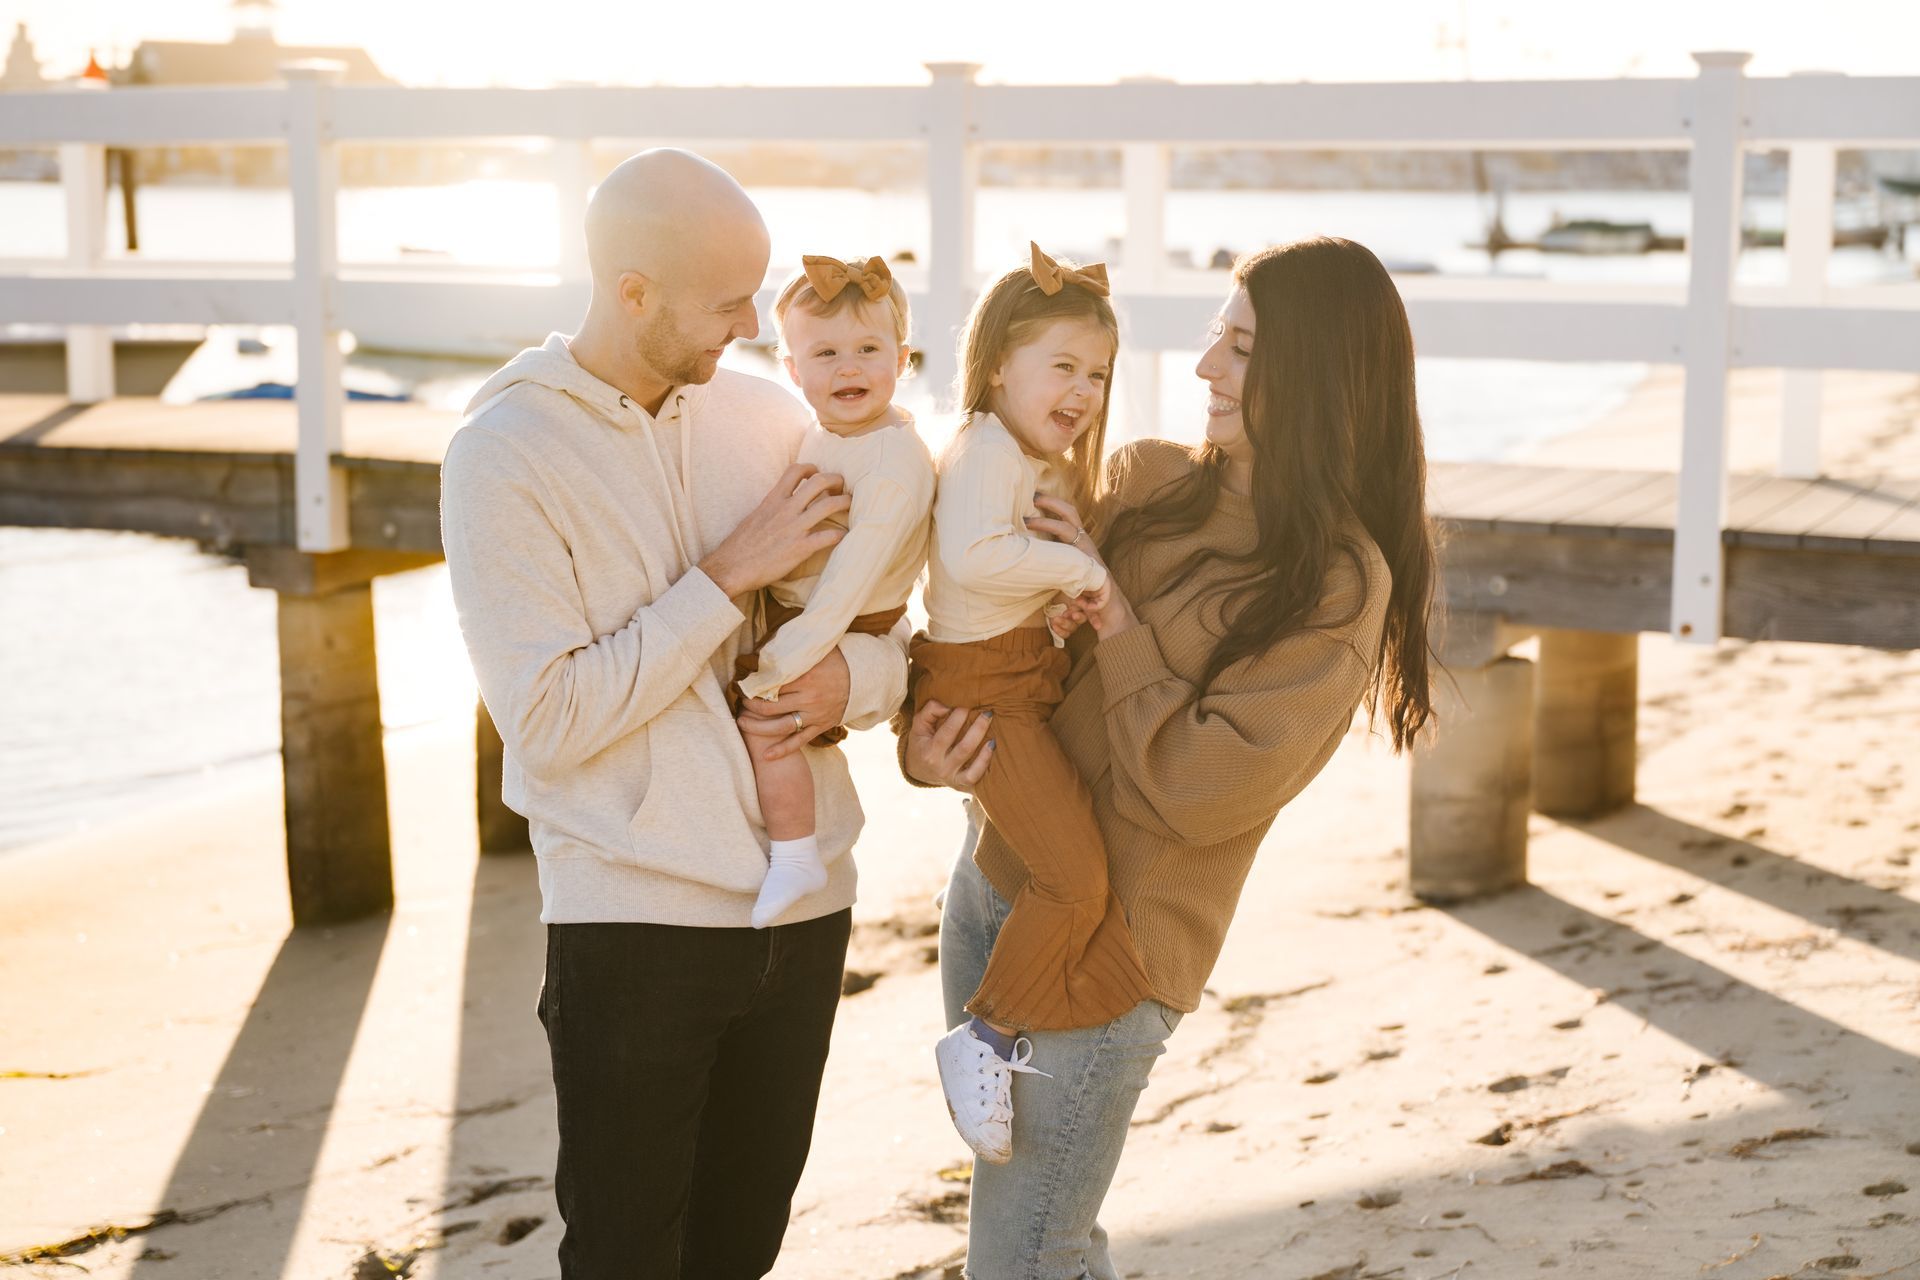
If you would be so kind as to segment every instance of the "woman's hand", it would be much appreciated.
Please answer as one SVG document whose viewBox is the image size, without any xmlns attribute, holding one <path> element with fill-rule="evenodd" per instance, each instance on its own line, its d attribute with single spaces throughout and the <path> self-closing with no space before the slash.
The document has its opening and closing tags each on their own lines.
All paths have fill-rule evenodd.
<svg viewBox="0 0 1920 1280">
<path fill-rule="evenodd" d="M 1056 635 L 1068 636 L 1083 622 L 1090 623 L 1101 638 L 1124 631 L 1139 623 L 1131 605 L 1117 585 L 1109 568 L 1106 582 L 1099 590 L 1086 593 L 1068 603 L 1067 609 L 1048 621 Z M 1074 545 L 1104 567 L 1105 563 L 1073 504 L 1063 499 L 1036 495 L 1035 504 L 1049 515 L 1029 517 L 1026 522 L 1029 528 L 1054 540 Z"/>
<path fill-rule="evenodd" d="M 1104 561 L 1092 537 L 1086 530 L 1082 518 L 1072 503 L 1063 499 L 1044 495 L 1035 495 L 1035 506 L 1048 514 L 1027 517 L 1026 522 L 1028 528 L 1053 540 L 1071 545 L 1104 566 Z"/>
<path fill-rule="evenodd" d="M 993 714 L 989 711 L 975 715 L 967 708 L 951 708 L 930 699 L 913 719 L 907 731 L 903 758 L 907 774 L 923 783 L 939 785 L 970 793 L 991 763 L 993 744 L 987 737 Z"/>
<path fill-rule="evenodd" d="M 1099 590 L 1082 594 L 1069 609 L 1069 615 L 1077 611 L 1094 629 L 1097 636 L 1103 639 L 1138 626 L 1139 620 L 1130 603 L 1118 586 L 1110 571 L 1105 585 Z"/>
<path fill-rule="evenodd" d="M 1086 621 L 1084 610 L 1078 607 L 1078 598 L 1069 596 L 1062 592 L 1056 592 L 1052 601 L 1045 609 L 1047 627 L 1062 640 L 1068 639 Z"/>
</svg>

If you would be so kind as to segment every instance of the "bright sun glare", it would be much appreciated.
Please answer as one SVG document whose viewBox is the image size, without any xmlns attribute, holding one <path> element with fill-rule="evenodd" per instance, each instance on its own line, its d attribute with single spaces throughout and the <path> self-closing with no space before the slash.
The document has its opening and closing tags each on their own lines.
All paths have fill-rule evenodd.
<svg viewBox="0 0 1920 1280">
<path fill-rule="evenodd" d="M 1691 75 L 1693 49 L 1740 48 L 1755 52 L 1754 75 L 1827 68 L 1858 74 L 1911 74 L 1920 60 L 1920 6 L 1876 0 L 1830 0 L 1812 21 L 1810 5 L 1744 0 L 1616 0 L 1599 23 L 1588 8 L 1513 0 L 1373 0 L 1309 7 L 1254 0 L 1220 0 L 1199 10 L 1088 23 L 1086 7 L 1047 0 L 977 0 L 959 22 L 950 8 L 925 4 L 893 7 L 851 32 L 813 7 L 771 0 L 737 0 L 721 9 L 601 0 L 542 6 L 535 22 L 519 0 L 474 0 L 453 10 L 421 0 L 277 0 L 273 21 L 283 42 L 364 45 L 388 74 L 410 83 L 539 85 L 565 82 L 721 84 L 918 83 L 928 61 L 979 61 L 987 78 L 1027 83 L 1108 81 L 1135 74 L 1195 81 L 1384 80 L 1478 77 L 1495 79 Z M 143 38 L 225 40 L 234 27 L 233 0 L 18 0 L 11 8 L 27 25 L 50 72 L 71 74 L 92 47 L 121 58 Z"/>
</svg>

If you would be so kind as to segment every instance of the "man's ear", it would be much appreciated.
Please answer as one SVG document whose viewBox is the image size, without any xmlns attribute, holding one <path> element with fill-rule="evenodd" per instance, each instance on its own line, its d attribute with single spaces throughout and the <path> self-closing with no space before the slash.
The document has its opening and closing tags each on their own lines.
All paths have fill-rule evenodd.
<svg viewBox="0 0 1920 1280">
<path fill-rule="evenodd" d="M 637 271 L 626 271 L 619 276 L 617 287 L 617 297 L 622 310 L 630 316 L 638 316 L 655 302 L 658 288 L 654 282 Z"/>
</svg>

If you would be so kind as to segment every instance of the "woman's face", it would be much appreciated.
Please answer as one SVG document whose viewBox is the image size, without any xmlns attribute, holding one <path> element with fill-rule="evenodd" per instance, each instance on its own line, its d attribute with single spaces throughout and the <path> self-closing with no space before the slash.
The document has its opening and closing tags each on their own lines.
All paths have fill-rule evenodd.
<svg viewBox="0 0 1920 1280">
<path fill-rule="evenodd" d="M 1246 432 L 1242 409 L 1245 374 L 1254 339 L 1255 318 L 1252 304 L 1244 288 L 1236 288 L 1212 324 L 1209 343 L 1196 366 L 1196 375 L 1208 385 L 1206 438 L 1235 461 L 1251 465 L 1252 451 Z"/>
</svg>

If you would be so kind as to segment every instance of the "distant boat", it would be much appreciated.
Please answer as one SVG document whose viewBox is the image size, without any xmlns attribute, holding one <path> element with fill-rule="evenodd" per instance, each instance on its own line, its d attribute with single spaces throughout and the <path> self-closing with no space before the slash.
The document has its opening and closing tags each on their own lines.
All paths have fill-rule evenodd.
<svg viewBox="0 0 1920 1280">
<path fill-rule="evenodd" d="M 1656 232 L 1649 222 L 1617 222 L 1601 219 L 1556 220 L 1540 237 L 1538 248 L 1544 252 L 1595 255 L 1645 254 L 1655 246 Z"/>
<path fill-rule="evenodd" d="M 205 401 L 254 400 L 291 400 L 295 398 L 295 387 L 289 384 L 269 381 L 257 383 L 250 387 L 200 397 Z M 347 400 L 358 402 L 379 402 L 398 403 L 411 401 L 408 394 L 391 394 L 347 388 L 345 394 Z"/>
<path fill-rule="evenodd" d="M 1876 249 L 1883 248 L 1891 236 L 1891 229 L 1884 224 L 1833 228 L 1831 244 L 1836 248 L 1861 247 Z M 1785 246 L 1785 231 L 1781 228 L 1745 228 L 1742 234 L 1743 248 L 1777 248 Z"/>
</svg>

